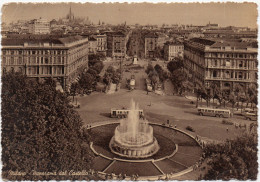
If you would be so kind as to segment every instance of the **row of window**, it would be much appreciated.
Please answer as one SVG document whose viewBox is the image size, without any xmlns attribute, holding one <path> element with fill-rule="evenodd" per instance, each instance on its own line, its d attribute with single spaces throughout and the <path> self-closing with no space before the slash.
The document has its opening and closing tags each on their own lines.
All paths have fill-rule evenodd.
<svg viewBox="0 0 260 182">
<path fill-rule="evenodd" d="M 220 60 L 214 59 L 216 60 L 208 60 L 208 64 L 209 66 L 213 66 L 218 67 L 218 66 L 235 67 L 235 66 L 241 68 L 257 68 L 258 63 L 257 61 L 245 60 Z"/>
<path fill-rule="evenodd" d="M 2 50 L 2 54 L 5 55 L 23 55 L 21 54 L 30 55 L 46 55 L 44 54 L 48 55 L 50 54 L 53 55 L 57 55 L 64 54 L 67 52 L 63 50 L 23 50 L 25 51 L 19 50 Z"/>
<path fill-rule="evenodd" d="M 51 58 L 45 57 L 30 57 L 22 59 L 22 57 L 18 57 L 18 59 L 14 59 L 14 57 L 9 58 L 3 57 L 2 62 L 3 65 L 13 65 L 30 64 L 64 64 L 65 60 L 65 57 L 49 57 Z"/>
<path fill-rule="evenodd" d="M 235 53 L 205 53 L 205 57 L 209 57 L 224 58 L 246 58 L 250 59 L 254 58 L 255 59 L 257 58 L 257 54 L 243 54 L 239 53 L 241 54 Z"/>
</svg>

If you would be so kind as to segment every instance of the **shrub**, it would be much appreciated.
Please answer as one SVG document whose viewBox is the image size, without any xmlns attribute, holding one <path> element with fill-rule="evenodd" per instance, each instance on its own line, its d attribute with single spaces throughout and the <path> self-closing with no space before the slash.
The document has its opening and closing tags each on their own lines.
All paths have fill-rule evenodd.
<svg viewBox="0 0 260 182">
<path fill-rule="evenodd" d="M 190 126 L 188 126 L 187 125 L 186 130 L 193 132 L 195 132 L 195 130 Z"/>
</svg>

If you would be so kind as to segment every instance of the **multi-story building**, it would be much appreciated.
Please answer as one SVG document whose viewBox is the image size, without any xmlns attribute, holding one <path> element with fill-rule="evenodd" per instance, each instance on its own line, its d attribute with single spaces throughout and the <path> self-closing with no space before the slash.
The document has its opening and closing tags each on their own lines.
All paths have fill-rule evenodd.
<svg viewBox="0 0 260 182">
<path fill-rule="evenodd" d="M 120 32 L 110 32 L 108 33 L 107 34 L 107 56 L 118 59 L 121 58 L 125 58 L 126 54 L 126 43 L 127 43 L 126 39 L 126 35 L 124 33 Z"/>
<path fill-rule="evenodd" d="M 68 89 L 71 83 L 75 81 L 80 73 L 87 68 L 88 64 L 88 39 L 81 36 L 77 36 L 60 38 L 48 38 L 41 36 L 42 37 L 31 39 L 30 37 L 21 39 L 9 38 L 2 38 L 2 68 L 3 72 L 10 71 L 21 72 L 28 76 L 32 78 L 36 78 L 40 80 L 50 77 L 58 81 L 62 85 L 64 89 Z"/>
<path fill-rule="evenodd" d="M 146 35 L 145 36 L 145 58 L 153 58 L 155 57 L 155 53 L 157 47 L 158 49 L 158 37 L 159 37 L 157 33 L 150 33 Z"/>
<path fill-rule="evenodd" d="M 240 42 L 234 42 L 216 41 L 198 38 L 192 39 L 184 42 L 184 67 L 188 74 L 192 75 L 193 82 L 199 85 L 204 85 L 208 88 L 213 81 L 219 85 L 221 89 L 225 89 L 232 90 L 237 83 L 245 87 L 247 87 L 252 84 L 256 84 L 257 80 L 257 67 L 258 63 L 257 58 L 257 48 L 251 46 L 246 43 Z"/>
<path fill-rule="evenodd" d="M 184 45 L 182 43 L 178 42 L 166 42 L 164 45 L 164 59 L 168 61 L 170 61 L 177 57 L 179 57 L 183 58 L 184 49 Z"/>
<path fill-rule="evenodd" d="M 29 24 L 29 33 L 34 34 L 49 34 L 50 32 L 50 22 L 45 19 L 39 18 L 41 19 L 35 19 L 30 21 Z"/>
<path fill-rule="evenodd" d="M 97 51 L 98 53 L 102 53 L 102 54 L 106 55 L 107 47 L 107 36 L 104 34 L 100 34 L 96 36 L 97 42 Z"/>
<path fill-rule="evenodd" d="M 95 37 L 90 37 L 89 40 L 89 54 L 96 54 L 97 52 L 97 39 L 93 38 Z"/>
</svg>

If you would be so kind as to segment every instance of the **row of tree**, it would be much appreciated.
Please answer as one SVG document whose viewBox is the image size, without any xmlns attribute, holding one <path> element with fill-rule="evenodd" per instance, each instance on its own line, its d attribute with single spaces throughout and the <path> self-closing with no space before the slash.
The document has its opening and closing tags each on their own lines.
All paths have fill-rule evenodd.
<svg viewBox="0 0 260 182">
<path fill-rule="evenodd" d="M 148 77 L 151 81 L 152 87 L 155 89 L 157 85 L 164 82 L 168 77 L 168 73 L 158 64 L 156 64 L 153 68 L 152 64 L 148 64 L 148 65 L 145 71 L 147 73 Z"/>
<path fill-rule="evenodd" d="M 33 171 L 48 173 L 48 172 L 77 171 L 88 170 L 92 157 L 88 144 L 89 138 L 88 133 L 82 130 L 82 121 L 78 113 L 68 106 L 70 101 L 66 94 L 56 90 L 56 84 L 54 80 L 48 78 L 44 83 L 40 83 L 25 76 L 19 73 L 7 73 L 2 76 L 2 105 L 1 109 L 2 123 L 2 165 L 3 163 L 2 174 L 3 178 L 11 180 L 38 180 L 63 179 L 58 176 L 41 176 L 33 175 Z M 9 175 L 11 171 L 25 172 L 26 176 Z"/>
<path fill-rule="evenodd" d="M 208 88 L 204 87 L 205 86 L 197 87 L 195 90 L 197 97 L 197 101 L 196 106 L 198 106 L 198 101 L 204 99 L 207 103 L 207 107 L 211 106 L 210 105 L 210 99 L 214 102 L 211 104 L 215 104 L 214 103 L 215 98 L 219 103 L 221 107 L 222 105 L 226 108 L 226 103 L 230 103 L 233 109 L 235 106 L 242 109 L 245 102 L 247 104 L 246 108 L 251 102 L 251 107 L 253 107 L 253 105 L 257 106 L 257 90 L 256 85 L 252 85 L 246 88 L 245 89 L 245 85 L 235 84 L 233 90 L 222 90 L 217 82 L 211 82 L 211 83 Z M 239 103 L 241 103 L 240 107 Z"/>
<path fill-rule="evenodd" d="M 175 59 L 171 61 L 167 64 L 167 68 L 170 73 L 170 75 L 169 77 L 174 87 L 176 93 L 182 95 L 185 91 L 190 90 L 191 90 L 190 85 L 187 79 L 187 76 L 183 69 L 184 69 L 183 60 L 180 58 L 173 58 Z"/>
<path fill-rule="evenodd" d="M 109 66 L 106 70 L 103 78 L 103 82 L 107 85 L 109 85 L 111 83 L 115 84 L 119 84 L 121 79 L 121 73 L 120 69 L 116 69 L 112 66 Z"/>
<path fill-rule="evenodd" d="M 85 93 L 94 89 L 95 89 L 97 82 L 101 81 L 100 73 L 102 70 L 104 66 L 102 61 L 105 59 L 104 55 L 102 54 L 97 54 L 95 55 L 89 55 L 89 60 L 88 65 L 89 67 L 87 71 L 85 71 L 80 74 L 78 82 L 76 82 L 72 83 L 70 91 L 71 95 L 75 96 L 78 93 Z"/>
</svg>

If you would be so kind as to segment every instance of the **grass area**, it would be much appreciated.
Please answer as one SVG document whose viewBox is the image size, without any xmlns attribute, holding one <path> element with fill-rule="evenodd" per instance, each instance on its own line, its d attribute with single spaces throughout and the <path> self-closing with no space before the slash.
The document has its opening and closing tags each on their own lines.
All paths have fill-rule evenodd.
<svg viewBox="0 0 260 182">
<path fill-rule="evenodd" d="M 201 156 L 202 150 L 194 140 L 186 135 L 182 133 L 172 129 L 155 125 L 151 125 L 153 126 L 154 134 L 160 146 L 160 150 L 153 156 L 149 159 L 159 159 L 163 157 L 167 156 L 171 154 L 175 151 L 175 143 L 179 145 L 179 149 L 175 155 L 169 159 L 165 159 L 161 161 L 158 161 L 154 164 L 158 165 L 161 170 L 166 173 L 174 173 L 179 172 L 183 170 L 197 162 Z M 115 161 L 106 171 L 107 173 L 124 174 L 130 175 L 137 174 L 140 176 L 152 176 L 161 174 L 159 170 L 150 162 L 143 162 L 139 163 L 129 162 Z M 115 157 L 122 158 L 110 152 L 109 145 L 110 140 L 114 134 L 114 130 L 118 124 L 110 124 L 101 126 L 90 129 L 90 133 L 93 143 L 93 145 L 96 151 L 112 158 Z M 104 160 L 100 157 L 96 157 L 93 168 L 99 170 L 104 170 L 112 161 L 105 159 Z"/>
<path fill-rule="evenodd" d="M 118 161 L 117 161 L 105 172 L 109 173 L 113 173 L 112 172 L 116 174 L 126 174 L 129 176 L 134 175 L 132 174 L 137 174 L 140 176 L 148 176 L 161 175 L 160 171 L 151 163 L 153 162 L 139 163 L 130 163 Z M 123 168 L 123 173 L 122 171 Z"/>
<path fill-rule="evenodd" d="M 185 169 L 186 169 L 186 167 L 171 160 L 167 159 L 160 161 L 154 163 L 165 173 L 176 173 L 181 171 Z"/>
</svg>

